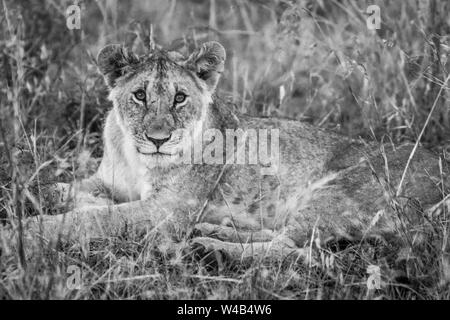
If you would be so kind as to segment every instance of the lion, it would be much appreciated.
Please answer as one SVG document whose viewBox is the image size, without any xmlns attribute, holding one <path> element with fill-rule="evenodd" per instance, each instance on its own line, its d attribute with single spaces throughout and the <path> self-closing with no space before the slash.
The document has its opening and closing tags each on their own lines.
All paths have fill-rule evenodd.
<svg viewBox="0 0 450 320">
<path fill-rule="evenodd" d="M 443 199 L 443 191 L 447 186 L 445 165 L 439 165 L 439 158 L 431 152 L 411 144 L 396 146 L 356 140 L 294 120 L 252 117 L 239 113 L 231 103 L 217 95 L 216 89 L 225 65 L 226 51 L 220 43 L 212 41 L 203 44 L 187 56 L 175 51 L 154 48 L 142 56 L 138 56 L 123 46 L 115 44 L 104 47 L 97 55 L 98 68 L 105 80 L 113 106 L 106 119 L 103 135 L 104 155 L 97 171 L 92 177 L 73 186 L 74 209 L 62 215 L 41 216 L 30 219 L 25 226 L 52 238 L 58 229 L 63 236 L 73 238 L 82 235 L 90 238 L 110 236 L 126 228 L 142 232 L 161 230 L 191 236 L 191 243 L 212 251 L 220 251 L 237 260 L 257 257 L 281 257 L 292 255 L 308 258 L 308 244 L 313 239 L 325 242 L 335 239 L 360 239 L 371 236 L 388 238 L 398 235 L 399 225 L 411 231 L 422 225 L 428 211 Z M 199 146 L 203 152 L 196 160 L 192 146 Z"/>
</svg>

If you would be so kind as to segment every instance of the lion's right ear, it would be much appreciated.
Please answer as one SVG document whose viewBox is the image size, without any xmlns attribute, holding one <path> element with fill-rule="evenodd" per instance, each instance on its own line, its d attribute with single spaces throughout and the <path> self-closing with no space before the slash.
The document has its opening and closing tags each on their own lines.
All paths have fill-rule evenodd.
<svg viewBox="0 0 450 320">
<path fill-rule="evenodd" d="M 226 52 L 223 46 L 218 42 L 214 41 L 210 41 L 203 44 L 196 50 L 190 55 L 185 64 L 189 68 L 195 71 L 197 75 L 200 79 L 204 80 L 208 87 L 210 91 L 214 91 L 220 77 L 220 75 L 223 71 L 226 57 Z"/>
<path fill-rule="evenodd" d="M 107 85 L 112 88 L 115 84 L 116 79 L 124 75 L 127 71 L 130 66 L 139 62 L 138 56 L 136 56 L 126 48 L 121 45 L 116 44 L 112 44 L 104 47 L 98 54 L 97 58 L 97 62 L 99 70 L 103 75 L 105 79 Z"/>
</svg>

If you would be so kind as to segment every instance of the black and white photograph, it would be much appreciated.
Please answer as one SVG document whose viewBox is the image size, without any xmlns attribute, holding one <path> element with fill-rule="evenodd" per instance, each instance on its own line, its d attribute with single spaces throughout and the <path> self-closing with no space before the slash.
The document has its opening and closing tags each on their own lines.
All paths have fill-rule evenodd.
<svg viewBox="0 0 450 320">
<path fill-rule="evenodd" d="M 163 300 L 172 304 L 155 304 L 155 308 L 179 319 L 223 318 L 262 319 L 282 314 L 282 299 L 301 307 L 300 300 L 450 300 L 450 0 L 137 0 L 0 0 L 0 300 Z"/>
</svg>

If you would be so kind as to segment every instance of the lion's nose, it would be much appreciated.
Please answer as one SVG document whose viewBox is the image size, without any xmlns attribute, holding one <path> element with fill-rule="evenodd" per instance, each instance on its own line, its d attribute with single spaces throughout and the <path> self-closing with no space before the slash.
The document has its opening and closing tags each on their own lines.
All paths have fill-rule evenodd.
<svg viewBox="0 0 450 320">
<path fill-rule="evenodd" d="M 158 149 L 166 142 L 171 139 L 171 135 L 165 138 L 155 138 L 151 136 L 146 133 L 145 134 L 146 139 L 152 142 L 156 147 Z"/>
</svg>

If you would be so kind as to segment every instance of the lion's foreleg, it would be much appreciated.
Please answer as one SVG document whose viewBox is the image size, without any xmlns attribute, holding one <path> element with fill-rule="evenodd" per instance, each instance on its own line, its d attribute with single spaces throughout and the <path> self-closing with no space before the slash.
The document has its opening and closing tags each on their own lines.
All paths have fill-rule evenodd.
<svg viewBox="0 0 450 320">
<path fill-rule="evenodd" d="M 266 242 L 256 242 L 240 243 L 228 242 L 206 237 L 194 238 L 191 242 L 192 248 L 208 252 L 218 252 L 224 255 L 225 259 L 236 262 L 247 263 L 260 259 L 277 260 L 282 260 L 287 258 L 291 258 L 305 262 L 311 261 L 310 260 L 309 250 L 290 246 L 290 245 L 276 239 Z"/>
<path fill-rule="evenodd" d="M 247 231 L 237 230 L 231 227 L 216 225 L 206 223 L 202 223 L 195 226 L 195 235 L 200 234 L 200 236 L 192 239 L 191 243 L 194 248 L 202 251 L 211 252 L 222 253 L 226 259 L 246 263 L 258 259 L 278 260 L 290 257 L 296 260 L 299 259 L 307 262 L 311 260 L 309 250 L 298 248 L 291 239 L 281 232 L 273 232 L 269 230 L 253 231 Z"/>
<path fill-rule="evenodd" d="M 161 206 L 154 202 L 144 201 L 136 201 L 112 206 L 103 205 L 101 206 L 91 206 L 79 208 L 60 215 L 45 215 L 28 218 L 24 223 L 26 231 L 34 235 L 39 235 L 49 240 L 59 238 L 67 240 L 81 238 L 103 238 L 120 235 L 125 232 L 129 233 L 144 232 L 159 228 L 167 223 L 174 223 L 179 220 L 174 218 L 174 213 L 167 211 Z"/>
</svg>

